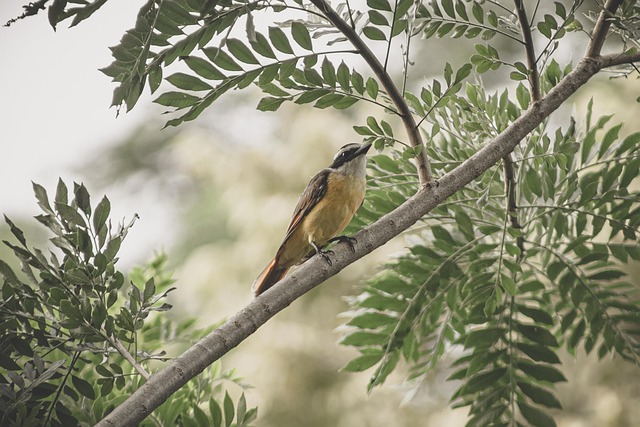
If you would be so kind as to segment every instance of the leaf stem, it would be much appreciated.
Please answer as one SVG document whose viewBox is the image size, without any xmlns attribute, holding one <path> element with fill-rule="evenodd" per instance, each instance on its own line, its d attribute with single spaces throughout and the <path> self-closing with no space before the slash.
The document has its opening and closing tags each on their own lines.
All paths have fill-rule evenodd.
<svg viewBox="0 0 640 427">
<path fill-rule="evenodd" d="M 62 391 L 76 363 L 80 356 L 81 351 L 76 351 L 73 357 L 65 375 L 57 390 L 53 400 L 52 400 L 48 410 L 47 416 L 43 425 L 46 426 L 50 425 L 50 420 L 55 406 L 59 400 Z"/>
</svg>

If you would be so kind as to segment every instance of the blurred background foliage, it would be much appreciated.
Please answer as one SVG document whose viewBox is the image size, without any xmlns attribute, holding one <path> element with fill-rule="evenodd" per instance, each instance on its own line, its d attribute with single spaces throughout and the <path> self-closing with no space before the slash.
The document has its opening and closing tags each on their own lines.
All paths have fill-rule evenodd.
<svg viewBox="0 0 640 427">
<path fill-rule="evenodd" d="M 353 123 L 363 123 L 373 110 L 362 102 L 346 111 L 285 105 L 275 114 L 254 112 L 261 92 L 249 90 L 225 98 L 202 114 L 197 121 L 160 131 L 162 124 L 155 116 L 124 140 L 114 140 L 111 146 L 91 159 L 78 159 L 77 169 L 93 193 L 121 194 L 120 200 L 133 215 L 139 202 L 155 204 L 165 226 L 154 232 L 167 235 L 165 248 L 147 248 L 149 254 L 158 249 L 165 250 L 179 290 L 168 297 L 174 307 L 169 317 L 197 316 L 199 327 L 207 327 L 236 312 L 251 298 L 249 285 L 277 249 L 297 198 L 310 176 L 329 163 L 338 146 L 361 138 L 352 131 Z M 365 375 L 338 372 L 357 353 L 351 348 L 336 345 L 340 335 L 334 330 L 345 322 L 337 316 L 348 308 L 344 297 L 360 293 L 360 282 L 376 273 L 389 256 L 404 252 L 405 240 L 401 236 L 308 294 L 271 320 L 240 347 L 223 358 L 224 369 L 232 367 L 260 392 L 247 391 L 249 406 L 259 406 L 259 426 L 269 427 L 306 426 L 464 426 L 467 409 L 451 410 L 446 403 L 457 384 L 443 381 L 451 372 L 445 369 L 433 373 L 418 388 L 410 389 L 402 385 L 402 368 L 368 396 L 365 391 L 369 378 Z M 640 377 L 636 368 L 617 359 L 598 361 L 595 354 L 587 357 L 579 350 L 575 358 L 565 353 L 562 367 L 569 381 L 556 387 L 565 410 L 554 414 L 560 427 L 634 426 L 640 418 Z M 640 130 L 637 80 L 596 78 L 551 118 L 565 124 L 569 114 L 583 115 L 590 97 L 594 97 L 595 115 L 615 113 L 617 120 L 626 122 L 624 133 Z M 423 42 L 415 52 L 416 66 L 407 87 L 419 87 L 432 76 L 440 73 L 445 59 L 455 66 L 467 60 L 473 51 L 473 42 L 447 38 Z M 36 244 L 46 238 L 31 220 L 14 218 Z M 480 76 L 489 88 L 500 89 L 507 81 L 506 72 Z M 508 62 L 523 54 L 497 39 L 492 42 Z M 640 268 L 637 263 L 628 265 L 636 284 L 640 283 Z M 5 240 L 9 234 L 6 225 L 0 225 L 0 237 Z M 568 59 L 576 54 L 570 50 L 558 53 Z M 1 246 L 0 259 L 7 259 L 8 249 Z"/>
</svg>

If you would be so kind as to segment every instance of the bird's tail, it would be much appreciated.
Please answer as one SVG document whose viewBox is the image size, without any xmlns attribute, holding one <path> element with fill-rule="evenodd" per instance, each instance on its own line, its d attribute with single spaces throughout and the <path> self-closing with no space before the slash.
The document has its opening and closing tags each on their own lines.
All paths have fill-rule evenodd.
<svg viewBox="0 0 640 427">
<path fill-rule="evenodd" d="M 265 291 L 276 283 L 283 278 L 288 271 L 290 267 L 282 267 L 277 265 L 276 258 L 274 258 L 260 274 L 254 282 L 252 286 L 252 290 L 256 297 Z"/>
</svg>

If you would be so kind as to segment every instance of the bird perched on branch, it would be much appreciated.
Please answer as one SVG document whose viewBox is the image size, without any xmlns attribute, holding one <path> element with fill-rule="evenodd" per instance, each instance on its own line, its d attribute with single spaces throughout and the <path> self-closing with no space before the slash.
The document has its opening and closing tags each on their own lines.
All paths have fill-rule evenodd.
<svg viewBox="0 0 640 427">
<path fill-rule="evenodd" d="M 348 243 L 353 250 L 353 238 L 339 235 L 349 223 L 364 200 L 366 181 L 366 154 L 372 144 L 351 143 L 342 147 L 335 156 L 331 165 L 314 176 L 309 183 L 299 199 L 285 237 L 274 258 L 252 284 L 253 293 L 258 296 L 283 278 L 291 267 L 306 260 L 315 254 L 321 255 L 331 264 L 327 251 L 322 249 L 331 242 L 340 241 Z"/>
</svg>

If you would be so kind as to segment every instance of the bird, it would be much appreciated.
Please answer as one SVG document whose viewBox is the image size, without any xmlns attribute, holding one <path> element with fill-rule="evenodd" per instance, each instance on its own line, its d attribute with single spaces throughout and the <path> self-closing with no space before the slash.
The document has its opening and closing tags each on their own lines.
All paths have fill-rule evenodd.
<svg viewBox="0 0 640 427">
<path fill-rule="evenodd" d="M 291 267 L 301 263 L 317 254 L 323 257 L 331 265 L 331 260 L 323 248 L 330 243 L 338 241 L 347 243 L 353 251 L 355 239 L 340 235 L 364 201 L 366 186 L 366 155 L 372 143 L 349 143 L 340 148 L 329 167 L 320 171 L 312 178 L 299 198 L 283 241 L 273 259 L 253 282 L 252 291 L 256 297 L 271 287 L 284 277 Z"/>
</svg>

